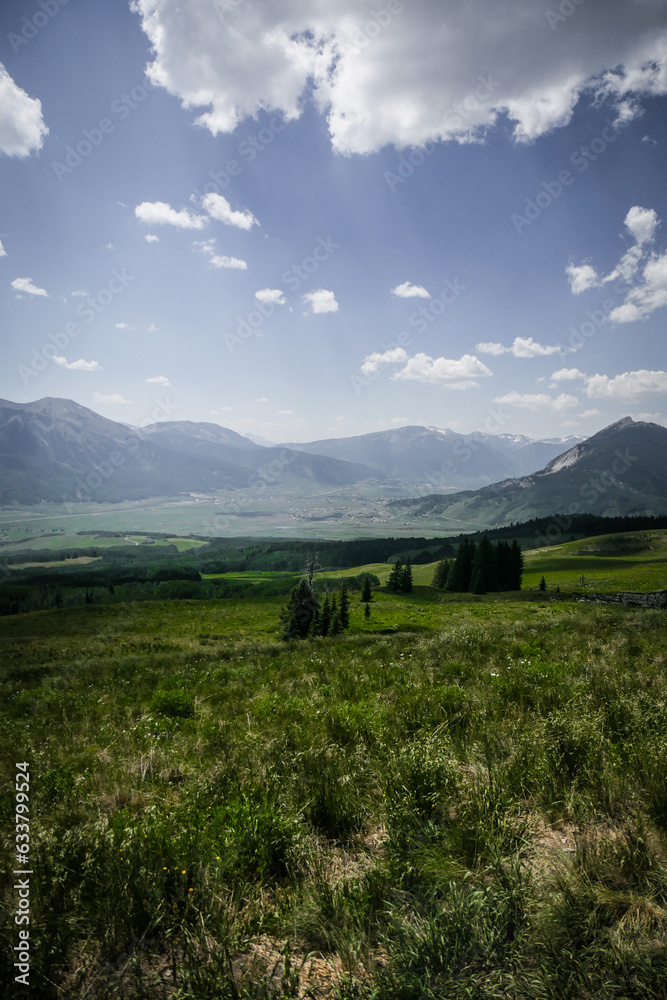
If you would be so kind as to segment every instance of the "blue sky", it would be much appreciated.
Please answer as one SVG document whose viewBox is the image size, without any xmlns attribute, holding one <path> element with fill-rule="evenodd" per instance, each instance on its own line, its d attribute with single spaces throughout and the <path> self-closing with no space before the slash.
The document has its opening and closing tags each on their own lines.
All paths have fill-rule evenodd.
<svg viewBox="0 0 667 1000">
<path fill-rule="evenodd" d="M 304 441 L 417 424 L 545 437 L 592 433 L 624 415 L 664 422 L 667 385 L 664 338 L 667 297 L 667 4 L 662 0 L 451 0 L 392 0 L 371 6 L 357 0 L 139 0 L 131 6 L 123 0 L 5 0 L 0 15 L 0 290 L 3 356 L 0 397 L 24 402 L 50 395 L 71 398 L 113 419 L 139 425 L 158 420 L 206 420 L 276 441 Z"/>
</svg>

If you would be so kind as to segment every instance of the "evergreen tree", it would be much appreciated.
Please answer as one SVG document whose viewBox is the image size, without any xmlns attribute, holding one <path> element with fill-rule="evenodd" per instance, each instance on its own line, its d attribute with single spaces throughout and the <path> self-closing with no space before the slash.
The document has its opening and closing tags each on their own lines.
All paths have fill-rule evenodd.
<svg viewBox="0 0 667 1000">
<path fill-rule="evenodd" d="M 432 582 L 432 586 L 439 589 L 443 589 L 445 587 L 449 570 L 449 560 L 443 557 L 436 565 Z"/>
<path fill-rule="evenodd" d="M 488 537 L 484 534 L 476 550 L 471 569 L 470 592 L 480 594 L 499 590 L 496 574 L 494 549 Z"/>
<path fill-rule="evenodd" d="M 401 590 L 402 574 L 402 565 L 400 559 L 397 559 L 390 574 L 387 584 L 387 589 L 391 592 L 396 593 Z"/>
<path fill-rule="evenodd" d="M 318 602 L 307 579 L 303 579 L 292 590 L 288 603 L 281 613 L 280 618 L 282 628 L 281 639 L 286 640 L 297 638 L 305 638 L 309 633 L 312 620 L 315 613 L 318 608 Z"/>
<path fill-rule="evenodd" d="M 400 575 L 400 591 L 406 593 L 412 592 L 413 586 L 412 569 L 410 559 L 408 558 L 407 562 Z"/>
<path fill-rule="evenodd" d="M 547 584 L 544 576 L 542 576 L 539 585 L 539 590 L 543 592 L 547 590 Z"/>
<path fill-rule="evenodd" d="M 332 609 L 328 594 L 326 594 L 325 599 L 320 618 L 320 635 L 325 637 L 329 634 L 332 618 Z"/>
<path fill-rule="evenodd" d="M 464 593 L 469 591 L 472 573 L 472 565 L 476 549 L 473 541 L 469 539 L 464 539 L 459 546 L 455 560 L 449 572 L 446 587 L 448 591 L 458 593 Z"/>
<path fill-rule="evenodd" d="M 504 540 L 499 540 L 494 548 L 494 556 L 496 576 L 499 591 L 506 591 L 512 588 L 510 586 L 512 574 L 512 556 L 510 544 Z"/>
<path fill-rule="evenodd" d="M 340 592 L 340 601 L 339 610 L 340 622 L 343 632 L 349 628 L 349 600 L 346 582 L 343 581 Z"/>
<path fill-rule="evenodd" d="M 365 605 L 364 616 L 367 621 L 371 616 L 371 612 L 370 605 L 367 601 Z"/>
<path fill-rule="evenodd" d="M 331 624 L 329 632 L 330 635 L 338 635 L 343 631 L 341 622 L 340 611 L 337 609 L 333 615 Z"/>
<path fill-rule="evenodd" d="M 514 539 L 511 548 L 511 573 L 510 575 L 508 589 L 514 591 L 521 590 L 523 569 L 523 555 L 520 547 L 516 539 Z"/>
<path fill-rule="evenodd" d="M 366 575 L 362 591 L 361 600 L 364 603 L 368 603 L 373 599 L 372 595 L 370 577 Z"/>
</svg>

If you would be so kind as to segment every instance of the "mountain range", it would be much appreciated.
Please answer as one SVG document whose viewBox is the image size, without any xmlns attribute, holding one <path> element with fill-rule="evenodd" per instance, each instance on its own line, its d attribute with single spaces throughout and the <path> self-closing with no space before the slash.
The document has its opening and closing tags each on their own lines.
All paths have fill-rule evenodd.
<svg viewBox="0 0 667 1000">
<path fill-rule="evenodd" d="M 444 522 L 453 520 L 490 527 L 557 514 L 590 513 L 604 516 L 667 513 L 667 429 L 654 423 L 635 421 L 627 416 L 549 461 L 543 469 L 532 475 L 504 480 L 473 491 L 461 491 L 451 495 L 433 494 L 411 499 L 389 501 L 392 508 L 409 508 L 411 516 L 443 517 Z"/>
<path fill-rule="evenodd" d="M 218 424 L 186 421 L 160 422 L 140 428 L 110 420 L 70 400 L 46 398 L 27 404 L 0 400 L 0 504 L 32 504 L 40 502 L 121 501 L 190 493 L 209 494 L 258 486 L 284 489 L 293 496 L 311 494 L 314 489 L 351 487 L 361 496 L 422 494 L 414 498 L 388 501 L 397 518 L 406 514 L 491 526 L 572 510 L 602 514 L 667 513 L 667 428 L 626 418 L 587 439 L 572 438 L 535 441 L 525 436 L 470 434 L 417 426 L 351 437 L 287 445 L 264 446 Z"/>
</svg>

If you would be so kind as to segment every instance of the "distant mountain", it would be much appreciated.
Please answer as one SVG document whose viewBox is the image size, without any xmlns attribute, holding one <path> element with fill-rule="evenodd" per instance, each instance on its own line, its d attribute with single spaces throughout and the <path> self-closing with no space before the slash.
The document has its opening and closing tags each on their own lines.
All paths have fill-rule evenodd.
<svg viewBox="0 0 667 1000">
<path fill-rule="evenodd" d="M 467 435 L 433 427 L 410 426 L 353 437 L 331 439 L 288 445 L 293 449 L 313 454 L 319 454 L 367 465 L 379 474 L 409 483 L 435 486 L 442 489 L 483 486 L 502 479 L 534 472 L 562 452 L 567 445 L 581 442 L 582 438 L 556 439 L 538 442 L 524 436 L 496 435 L 479 432 Z"/>
<path fill-rule="evenodd" d="M 112 421 L 70 400 L 47 398 L 23 404 L 0 399 L 0 504 L 33 504 L 41 501 L 62 502 L 90 500 L 114 502 L 190 492 L 208 493 L 221 489 L 235 489 L 279 482 L 329 486 L 355 483 L 374 475 L 372 470 L 333 459 L 312 457 L 284 449 L 264 449 L 230 430 L 215 425 L 180 422 L 154 425 L 141 429 Z"/>
<path fill-rule="evenodd" d="M 410 507 L 412 515 L 440 516 L 490 527 L 561 513 L 589 513 L 607 516 L 637 514 L 667 514 L 667 429 L 652 423 L 635 421 L 626 417 L 552 459 L 540 472 L 529 476 L 507 479 L 474 491 L 464 491 L 449 495 L 435 494 L 411 499 L 391 501 L 391 507 Z"/>
</svg>

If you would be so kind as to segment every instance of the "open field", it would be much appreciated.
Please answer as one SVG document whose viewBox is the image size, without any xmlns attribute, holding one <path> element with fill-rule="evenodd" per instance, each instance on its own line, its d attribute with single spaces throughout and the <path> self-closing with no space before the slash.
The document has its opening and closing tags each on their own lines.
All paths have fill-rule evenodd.
<svg viewBox="0 0 667 1000">
<path fill-rule="evenodd" d="M 276 641 L 281 598 L 156 602 L 56 609 L 0 618 L 2 753 L 30 765 L 31 981 L 40 997 L 211 1000 L 282 997 L 394 1000 L 507 996 L 524 1000 L 663 997 L 667 966 L 667 631 L 664 612 L 501 596 L 460 602 L 420 584 L 410 596 L 375 591 L 368 622 L 354 594 L 350 635 L 289 644 Z M 13 786 L 0 795 L 3 869 L 15 868 Z M 3 963 L 12 952 L 16 928 L 10 920 L 0 927 Z M 7 879 L 1 894 L 6 913 L 17 905 Z M 9 964 L 0 979 L 11 982 Z"/>
</svg>

